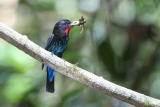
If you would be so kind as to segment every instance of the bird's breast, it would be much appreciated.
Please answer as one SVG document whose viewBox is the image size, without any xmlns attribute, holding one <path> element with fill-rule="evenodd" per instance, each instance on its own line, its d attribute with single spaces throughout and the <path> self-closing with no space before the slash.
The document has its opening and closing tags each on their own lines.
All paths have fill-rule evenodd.
<svg viewBox="0 0 160 107">
<path fill-rule="evenodd" d="M 62 57 L 62 55 L 67 47 L 67 44 L 68 40 L 66 41 L 67 40 L 63 41 L 55 41 L 49 50 L 56 55 L 60 57 Z"/>
</svg>

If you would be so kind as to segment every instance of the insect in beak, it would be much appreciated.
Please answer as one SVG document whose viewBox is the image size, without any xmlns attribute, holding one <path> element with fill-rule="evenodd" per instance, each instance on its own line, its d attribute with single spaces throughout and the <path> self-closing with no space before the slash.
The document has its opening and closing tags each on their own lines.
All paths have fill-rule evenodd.
<svg viewBox="0 0 160 107">
<path fill-rule="evenodd" d="M 78 21 L 74 21 L 69 25 L 73 26 L 77 26 L 84 25 L 86 22 L 83 17 L 83 15 Z"/>
</svg>

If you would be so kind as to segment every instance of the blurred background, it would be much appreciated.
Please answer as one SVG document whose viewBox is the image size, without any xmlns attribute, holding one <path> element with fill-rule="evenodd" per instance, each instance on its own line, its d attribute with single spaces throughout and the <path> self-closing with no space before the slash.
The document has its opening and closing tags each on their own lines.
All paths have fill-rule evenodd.
<svg viewBox="0 0 160 107">
<path fill-rule="evenodd" d="M 27 35 L 29 39 L 33 41 L 42 47 L 44 46 L 49 34 L 51 34 L 55 23 L 61 19 L 77 20 L 82 16 L 86 17 L 87 22 L 85 29 L 81 34 L 81 27 L 75 27 L 70 33 L 70 39 L 67 50 L 64 55 L 63 58 L 72 63 L 76 64 L 80 67 L 96 74 L 97 75 L 102 76 L 106 79 L 123 86 L 139 92 L 156 98 L 160 98 L 160 52 L 159 48 L 160 40 L 160 0 L 0 0 L 0 22 L 4 23 L 18 32 Z M 37 61 L 11 45 L 0 39 L 0 106 L 3 107 L 78 107 L 133 107 L 133 106 L 113 98 L 70 79 L 56 72 L 55 93 L 53 94 L 47 93 L 45 90 L 46 72 L 41 70 L 41 63 Z"/>
</svg>

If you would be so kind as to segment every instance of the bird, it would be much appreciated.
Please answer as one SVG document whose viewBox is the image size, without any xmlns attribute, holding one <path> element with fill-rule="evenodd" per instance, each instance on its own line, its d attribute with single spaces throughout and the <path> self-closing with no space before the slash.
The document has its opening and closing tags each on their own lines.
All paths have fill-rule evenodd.
<svg viewBox="0 0 160 107">
<path fill-rule="evenodd" d="M 45 50 L 46 50 L 57 56 L 61 58 L 67 47 L 67 42 L 68 44 L 70 30 L 75 26 L 79 26 L 82 25 L 82 21 L 79 21 L 81 20 L 71 22 L 71 21 L 67 19 L 62 19 L 64 20 L 59 20 L 55 25 L 53 29 L 53 31 L 51 35 L 50 34 L 46 43 Z M 46 87 L 46 91 L 52 93 L 54 93 L 55 89 L 54 88 L 54 82 L 56 70 L 52 68 L 49 66 L 42 64 L 42 71 L 45 65 L 46 73 L 47 71 Z"/>
</svg>

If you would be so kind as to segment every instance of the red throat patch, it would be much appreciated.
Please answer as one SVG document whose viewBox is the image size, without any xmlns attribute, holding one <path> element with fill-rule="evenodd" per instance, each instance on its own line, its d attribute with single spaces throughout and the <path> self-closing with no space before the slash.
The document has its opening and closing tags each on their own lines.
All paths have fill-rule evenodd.
<svg viewBox="0 0 160 107">
<path fill-rule="evenodd" d="M 69 27 L 65 30 L 65 34 L 68 36 L 70 31 L 72 27 L 71 26 Z"/>
</svg>

